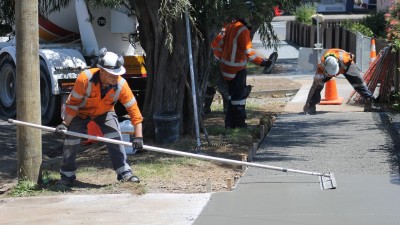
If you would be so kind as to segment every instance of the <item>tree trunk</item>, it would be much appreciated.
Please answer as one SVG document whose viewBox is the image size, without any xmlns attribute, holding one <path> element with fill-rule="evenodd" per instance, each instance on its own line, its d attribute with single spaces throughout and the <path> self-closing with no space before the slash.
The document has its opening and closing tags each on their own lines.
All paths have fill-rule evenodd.
<svg viewBox="0 0 400 225">
<path fill-rule="evenodd" d="M 148 136 L 154 136 L 155 132 L 153 118 L 154 114 L 170 111 L 175 112 L 180 118 L 180 134 L 194 134 L 194 117 L 191 93 L 188 53 L 184 15 L 174 20 L 168 19 L 171 28 L 168 34 L 160 23 L 160 18 L 158 13 L 160 8 L 160 1 L 149 1 L 141 0 L 136 2 L 135 6 L 138 13 L 140 41 L 141 45 L 146 53 L 146 57 L 145 61 L 148 77 L 145 101 L 142 114 L 145 118 L 144 125 L 144 133 Z M 206 57 L 202 57 L 199 62 L 199 42 L 197 37 L 193 34 L 192 39 L 194 69 L 196 85 L 198 85 L 198 74 L 204 74 L 203 70 L 198 69 L 203 67 L 204 61 Z M 168 35 L 172 35 L 173 39 L 172 47 L 171 51 L 167 48 L 166 43 Z M 195 88 L 198 94 L 199 88 Z"/>
<path fill-rule="evenodd" d="M 16 79 L 17 119 L 23 121 L 37 124 L 41 124 L 40 82 L 39 55 L 38 9 L 38 1 L 16 1 L 16 30 L 17 44 L 16 48 L 17 52 L 16 75 Z M 27 180 L 35 183 L 39 181 L 40 167 L 42 163 L 42 150 L 41 131 L 36 129 L 23 126 L 17 126 L 17 147 L 18 169 L 18 176 L 19 180 Z"/>
</svg>

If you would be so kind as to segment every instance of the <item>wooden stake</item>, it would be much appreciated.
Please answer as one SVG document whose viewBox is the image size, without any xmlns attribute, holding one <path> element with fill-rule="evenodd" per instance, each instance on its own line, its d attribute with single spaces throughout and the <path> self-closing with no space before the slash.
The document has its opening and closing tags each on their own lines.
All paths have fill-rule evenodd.
<svg viewBox="0 0 400 225">
<path fill-rule="evenodd" d="M 260 125 L 260 139 L 263 140 L 265 135 L 265 126 L 264 125 Z"/>
<path fill-rule="evenodd" d="M 206 189 L 207 193 L 211 193 L 212 191 L 212 187 L 211 178 L 207 178 L 206 187 Z"/>
<path fill-rule="evenodd" d="M 243 162 L 247 162 L 247 155 L 246 154 L 242 154 L 242 160 Z M 244 173 L 246 171 L 247 167 L 246 165 L 242 165 L 242 172 Z"/>
<path fill-rule="evenodd" d="M 227 190 L 230 191 L 232 190 L 232 179 L 231 178 L 227 178 L 226 182 L 227 180 Z"/>
<path fill-rule="evenodd" d="M 258 147 L 258 143 L 256 142 L 254 142 L 253 145 L 252 151 L 252 155 L 254 155 L 257 151 Z"/>
</svg>

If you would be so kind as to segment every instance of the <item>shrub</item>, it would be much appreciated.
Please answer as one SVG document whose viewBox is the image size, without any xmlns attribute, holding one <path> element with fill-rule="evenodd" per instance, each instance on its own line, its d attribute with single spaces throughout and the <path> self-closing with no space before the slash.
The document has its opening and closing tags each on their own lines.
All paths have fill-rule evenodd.
<svg viewBox="0 0 400 225">
<path fill-rule="evenodd" d="M 312 25 L 312 18 L 311 18 L 315 13 L 316 15 L 316 8 L 313 4 L 309 3 L 307 3 L 296 8 L 295 12 L 293 13 L 297 22 L 300 22 L 308 25 Z"/>
<path fill-rule="evenodd" d="M 387 33 L 386 37 L 388 41 L 392 44 L 395 50 L 399 50 L 400 48 L 400 2 L 396 2 L 389 8 L 389 12 L 385 15 L 385 20 L 387 21 L 386 32 Z"/>
<path fill-rule="evenodd" d="M 370 29 L 376 37 L 385 37 L 386 35 L 385 31 L 386 23 L 384 15 L 385 15 L 384 12 L 373 12 L 365 17 L 361 22 L 361 24 L 362 24 Z"/>
<path fill-rule="evenodd" d="M 370 28 L 360 22 L 354 22 L 349 19 L 348 19 L 341 23 L 341 25 L 342 27 L 352 32 L 356 33 L 358 32 L 365 36 L 369 37 L 373 37 L 374 35 Z"/>
</svg>

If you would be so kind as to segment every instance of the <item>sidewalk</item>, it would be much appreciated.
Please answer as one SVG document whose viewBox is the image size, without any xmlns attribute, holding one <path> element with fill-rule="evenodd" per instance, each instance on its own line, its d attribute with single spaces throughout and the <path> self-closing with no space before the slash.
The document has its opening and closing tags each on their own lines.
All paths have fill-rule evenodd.
<svg viewBox="0 0 400 225">
<path fill-rule="evenodd" d="M 248 168 L 233 192 L 214 193 L 202 212 L 193 225 L 240 225 L 244 224 L 259 225 L 296 225 L 300 224 L 317 225 L 323 224 L 328 225 L 352 225 L 356 224 L 371 225 L 388 225 L 397 224 L 400 220 L 400 195 L 399 158 L 400 150 L 398 126 L 400 116 L 386 113 L 363 112 L 363 107 L 349 104 L 321 106 L 317 105 L 317 115 L 305 115 L 301 113 L 312 80 L 296 80 L 303 84 L 296 96 L 286 106 L 284 114 L 278 116 L 275 124 L 253 158 L 253 162 L 273 166 L 321 173 L 334 172 L 339 188 L 332 190 L 320 190 L 318 177 L 314 176 L 256 168 Z M 353 89 L 346 80 L 337 78 L 339 95 L 346 99 Z"/>
</svg>

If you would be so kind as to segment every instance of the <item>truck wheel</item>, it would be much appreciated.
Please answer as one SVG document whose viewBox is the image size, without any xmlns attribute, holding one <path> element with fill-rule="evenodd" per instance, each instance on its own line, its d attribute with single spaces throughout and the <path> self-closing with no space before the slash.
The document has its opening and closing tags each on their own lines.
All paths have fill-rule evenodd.
<svg viewBox="0 0 400 225">
<path fill-rule="evenodd" d="M 6 117 L 11 118 L 15 118 L 16 114 L 16 70 L 15 63 L 9 55 L 1 59 L 0 64 L 0 107 L 2 114 Z"/>
<path fill-rule="evenodd" d="M 58 125 L 61 121 L 61 113 L 60 96 L 57 96 L 52 93 L 52 86 L 48 70 L 45 62 L 42 59 L 40 62 L 40 81 L 41 103 L 41 107 L 42 125 Z"/>
</svg>

